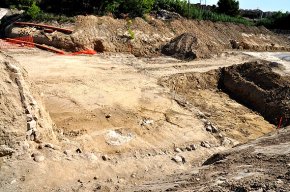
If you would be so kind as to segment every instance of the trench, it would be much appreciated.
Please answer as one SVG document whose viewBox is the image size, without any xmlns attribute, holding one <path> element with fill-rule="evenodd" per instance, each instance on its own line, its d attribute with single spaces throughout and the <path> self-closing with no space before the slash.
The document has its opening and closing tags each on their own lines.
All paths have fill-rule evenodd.
<svg viewBox="0 0 290 192">
<path fill-rule="evenodd" d="M 251 135 L 251 129 L 255 129 L 259 126 L 259 131 L 266 133 L 265 127 L 271 125 L 277 127 L 280 123 L 282 128 L 290 125 L 290 80 L 289 76 L 282 76 L 271 69 L 272 63 L 264 61 L 256 61 L 228 67 L 224 67 L 219 69 L 203 73 L 194 73 L 176 74 L 172 76 L 163 78 L 159 81 L 162 85 L 170 88 L 172 92 L 176 93 L 183 96 L 191 103 L 202 111 L 210 114 L 211 120 L 223 128 L 225 132 L 232 131 L 235 129 L 243 133 L 246 137 Z"/>
</svg>

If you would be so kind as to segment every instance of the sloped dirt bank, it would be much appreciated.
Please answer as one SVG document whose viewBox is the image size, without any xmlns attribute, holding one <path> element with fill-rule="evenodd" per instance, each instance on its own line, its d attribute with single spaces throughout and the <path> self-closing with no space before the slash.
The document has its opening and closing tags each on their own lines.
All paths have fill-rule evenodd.
<svg viewBox="0 0 290 192">
<path fill-rule="evenodd" d="M 207 21 L 200 21 L 183 19 L 165 20 L 167 21 L 159 20 L 152 16 L 147 16 L 143 19 L 139 18 L 132 19 L 132 22 L 122 19 L 116 19 L 106 16 L 102 17 L 90 16 L 79 16 L 74 26 L 74 31 L 72 35 L 67 35 L 56 32 L 50 33 L 30 27 L 26 27 L 22 28 L 17 26 L 10 26 L 6 31 L 6 35 L 10 37 L 15 37 L 23 35 L 31 35 L 35 37 L 35 42 L 50 45 L 70 51 L 74 51 L 84 49 L 93 49 L 99 52 L 126 52 L 134 54 L 136 56 L 155 56 L 161 54 L 161 49 L 173 39 L 185 33 L 190 33 L 194 35 L 199 43 L 195 54 L 198 58 L 202 58 L 216 52 L 220 52 L 226 49 L 238 49 L 264 51 L 290 50 L 290 44 L 289 39 L 275 34 L 263 27 L 246 26 L 242 25 L 237 25 L 230 23 L 223 23 Z M 233 47 L 233 42 L 238 45 Z M 185 46 L 184 41 L 182 46 Z"/>
<path fill-rule="evenodd" d="M 289 76 L 283 76 L 283 77 L 278 74 L 273 72 L 267 62 L 256 62 L 252 63 L 246 63 L 242 65 L 237 65 L 222 69 L 221 74 L 220 84 L 220 88 L 222 88 L 234 98 L 235 98 L 250 108 L 260 113 L 266 119 L 270 122 L 277 125 L 281 116 L 283 120 L 282 124 L 285 126 L 290 125 L 290 80 Z"/>
<path fill-rule="evenodd" d="M 247 63 L 240 65 L 236 65 L 215 70 L 204 73 L 193 73 L 177 74 L 160 79 L 160 84 L 170 88 L 174 94 L 180 95 L 184 97 L 192 104 L 197 107 L 207 115 L 209 119 L 213 122 L 230 137 L 242 141 L 242 140 L 237 134 L 236 129 L 244 134 L 244 136 L 249 138 L 258 131 L 269 132 L 272 128 L 263 118 L 277 126 L 281 117 L 283 117 L 282 125 L 285 126 L 289 125 L 289 77 L 280 75 L 273 72 L 270 67 L 268 62 L 260 61 Z M 245 126 L 249 128 L 247 131 L 243 131 Z M 260 118 L 256 112 L 261 113 Z M 242 105 L 237 103 L 242 103 Z"/>
<path fill-rule="evenodd" d="M 214 155 L 204 162 L 204 165 L 198 169 L 192 169 L 185 171 L 181 174 L 175 174 L 169 177 L 164 178 L 156 182 L 149 182 L 144 186 L 134 188 L 134 191 L 146 191 L 148 188 L 154 191 L 162 191 L 162 187 L 166 185 L 166 191 L 185 191 L 208 192 L 242 192 L 273 191 L 278 192 L 290 190 L 289 182 L 290 180 L 290 145 L 289 141 L 290 131 L 290 127 L 277 131 L 246 144 L 235 147 L 232 149 L 218 153 Z"/>
<path fill-rule="evenodd" d="M 0 52 L 0 75 L 1 83 L 0 96 L 1 100 L 0 105 L 0 157 L 10 155 L 15 152 L 20 153 L 28 144 L 35 145 L 34 141 L 39 143 L 45 140 L 48 141 L 54 140 L 54 136 L 51 119 L 42 106 L 42 104 L 39 100 L 39 92 L 35 91 L 32 83 L 30 83 L 27 77 L 27 72 L 12 58 Z"/>
</svg>

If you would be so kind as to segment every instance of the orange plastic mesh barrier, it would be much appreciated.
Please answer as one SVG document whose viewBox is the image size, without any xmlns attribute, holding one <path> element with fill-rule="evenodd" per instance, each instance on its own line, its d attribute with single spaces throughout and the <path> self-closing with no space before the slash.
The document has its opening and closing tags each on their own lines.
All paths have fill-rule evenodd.
<svg viewBox="0 0 290 192">
<path fill-rule="evenodd" d="M 22 48 L 27 48 L 34 47 L 33 38 L 32 36 L 25 36 L 23 37 L 12 38 L 6 39 L 0 39 L 0 49 L 5 49 Z"/>
<path fill-rule="evenodd" d="M 81 54 L 90 55 L 95 55 L 97 52 L 95 50 L 87 49 L 88 50 L 84 50 L 72 53 L 71 55 L 83 55 Z"/>
</svg>

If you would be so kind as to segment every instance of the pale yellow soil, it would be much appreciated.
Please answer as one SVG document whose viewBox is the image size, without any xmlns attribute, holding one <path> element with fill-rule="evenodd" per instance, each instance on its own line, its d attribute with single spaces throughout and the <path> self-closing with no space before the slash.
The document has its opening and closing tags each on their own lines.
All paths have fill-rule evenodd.
<svg viewBox="0 0 290 192">
<path fill-rule="evenodd" d="M 175 94 L 165 87 L 159 85 L 158 80 L 162 77 L 184 72 L 204 72 L 222 67 L 254 60 L 255 58 L 239 53 L 225 53 L 206 60 L 198 60 L 190 62 L 183 62 L 170 58 L 143 59 L 124 54 L 103 54 L 92 56 L 67 56 L 57 55 L 34 49 L 28 50 L 13 50 L 5 51 L 16 60 L 27 71 L 28 77 L 34 84 L 41 94 L 41 98 L 55 125 L 55 131 L 60 149 L 56 151 L 45 149 L 39 150 L 35 146 L 28 152 L 39 151 L 46 156 L 45 162 L 35 163 L 28 154 L 23 156 L 22 161 L 11 163 L 10 167 L 2 167 L 7 176 L 6 180 L 1 183 L 0 187 L 6 191 L 39 189 L 45 191 L 90 191 L 98 184 L 105 186 L 114 191 L 119 189 L 121 191 L 130 186 L 143 186 L 147 181 L 151 181 L 198 166 L 209 155 L 229 148 L 234 144 L 256 138 L 273 130 L 274 126 L 265 121 L 262 117 L 231 99 L 225 94 L 198 90 L 190 97 L 185 97 Z M 206 131 L 203 122 L 199 116 L 200 112 L 208 112 L 213 110 L 207 119 L 220 126 L 221 134 L 227 136 L 232 140 L 232 144 L 228 146 L 222 146 L 218 137 Z M 181 152 L 188 163 L 180 165 L 170 159 L 176 155 L 174 147 L 184 148 L 194 143 L 198 146 L 198 150 Z M 208 149 L 200 146 L 201 141 L 207 141 L 213 146 Z M 103 161 L 101 157 L 104 153 L 111 157 L 111 161 Z M 69 157 L 63 154 L 63 150 L 71 150 L 73 155 Z M 81 155 L 74 152 L 78 147 L 82 150 Z M 27 178 L 25 182 L 21 181 L 22 174 Z M 185 99 L 185 105 L 180 105 L 181 99 Z M 28 169 L 17 168 L 21 164 Z M 14 177 L 16 184 L 10 184 Z M 82 187 L 78 179 L 85 183 Z M 227 126 L 231 130 L 228 134 Z"/>
</svg>

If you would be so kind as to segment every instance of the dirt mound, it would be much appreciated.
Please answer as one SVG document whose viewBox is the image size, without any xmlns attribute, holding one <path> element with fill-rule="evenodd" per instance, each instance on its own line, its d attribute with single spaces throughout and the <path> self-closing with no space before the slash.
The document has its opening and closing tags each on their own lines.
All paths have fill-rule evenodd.
<svg viewBox="0 0 290 192">
<path fill-rule="evenodd" d="M 204 53 L 201 53 L 200 43 L 197 38 L 195 34 L 189 33 L 185 33 L 173 39 L 167 44 L 163 47 L 161 52 L 166 55 L 175 57 L 176 58 L 184 60 L 192 60 L 198 57 L 199 58 L 200 58 L 204 57 Z"/>
<path fill-rule="evenodd" d="M 280 117 L 284 118 L 283 125 L 286 126 L 290 124 L 290 105 L 289 101 L 290 95 L 290 81 L 289 77 L 284 77 L 272 71 L 271 68 L 267 62 L 255 62 L 251 63 L 246 63 L 242 65 L 237 65 L 222 69 L 222 77 L 220 81 L 220 85 L 225 91 L 238 100 L 243 103 L 247 106 L 260 113 L 269 121 L 274 124 L 278 124 Z"/>
<path fill-rule="evenodd" d="M 132 20 L 116 19 L 106 16 L 101 17 L 91 16 L 79 16 L 74 26 L 75 30 L 71 35 L 62 34 L 58 32 L 48 33 L 44 31 L 29 27 L 22 28 L 18 26 L 11 26 L 7 28 L 6 35 L 10 37 L 14 37 L 26 35 L 31 35 L 35 37 L 35 42 L 37 43 L 50 45 L 67 50 L 74 51 L 84 49 L 93 49 L 99 52 L 126 52 L 134 54 L 136 56 L 155 56 L 160 55 L 162 47 L 166 46 L 170 41 L 178 40 L 182 43 L 176 51 L 184 50 L 186 55 L 192 48 L 197 57 L 203 57 L 209 52 L 222 51 L 226 49 L 231 49 L 236 48 L 261 51 L 270 50 L 290 50 L 290 41 L 285 37 L 276 35 L 263 27 L 255 27 L 251 26 L 237 25 L 230 23 L 221 23 L 217 22 L 189 20 L 182 18 L 168 20 L 164 21 L 148 15 L 143 18 L 136 18 Z M 198 46 L 195 48 L 196 41 L 193 37 L 189 35 L 187 39 L 183 34 L 195 34 L 193 36 L 197 38 Z M 189 56 L 182 56 L 182 52 L 179 54 L 183 59 Z M 233 41 L 238 45 L 233 47 Z M 194 57 L 193 55 L 188 57 Z"/>
</svg>

